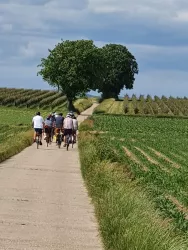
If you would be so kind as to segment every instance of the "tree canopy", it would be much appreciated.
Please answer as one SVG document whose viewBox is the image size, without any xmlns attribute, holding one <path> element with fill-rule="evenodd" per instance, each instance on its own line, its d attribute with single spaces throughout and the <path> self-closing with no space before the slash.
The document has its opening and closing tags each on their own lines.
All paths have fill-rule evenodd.
<svg viewBox="0 0 188 250">
<path fill-rule="evenodd" d="M 102 93 L 103 98 L 108 98 L 113 97 L 117 98 L 120 92 L 123 88 L 132 89 L 135 80 L 134 75 L 138 73 L 138 66 L 135 58 L 128 50 L 125 46 L 117 44 L 108 44 L 101 48 L 95 46 L 92 40 L 81 40 L 71 41 L 67 40 L 65 41 L 61 40 L 51 51 L 49 48 L 49 54 L 47 58 L 42 58 L 39 67 L 41 68 L 38 74 L 42 76 L 43 80 L 48 82 L 52 87 L 56 87 L 66 95 L 69 102 L 69 109 L 72 109 L 72 102 L 76 96 L 84 94 L 90 90 L 97 90 Z"/>
<path fill-rule="evenodd" d="M 92 89 L 97 82 L 100 78 L 102 65 L 101 64 L 100 53 L 101 55 L 100 49 L 95 46 L 92 40 L 86 40 L 68 41 L 70 40 L 63 41 L 57 44 L 53 50 L 49 50 L 49 54 L 47 58 L 41 58 L 41 64 L 37 66 L 42 68 L 37 74 L 42 76 L 43 80 L 47 81 L 52 87 L 56 87 L 66 95 L 69 102 L 69 109 L 72 109 L 72 102 L 77 95 L 82 95 Z"/>
<path fill-rule="evenodd" d="M 103 80 L 96 88 L 100 92 L 102 92 L 103 98 L 108 98 L 112 97 L 117 98 L 121 90 L 125 88 L 128 89 L 132 89 L 133 87 L 134 82 L 135 78 L 134 75 L 139 73 L 138 72 L 138 66 L 135 58 L 128 50 L 125 46 L 117 44 L 108 44 L 101 48 L 103 56 L 103 62 L 105 65 L 105 69 L 103 73 Z"/>
</svg>

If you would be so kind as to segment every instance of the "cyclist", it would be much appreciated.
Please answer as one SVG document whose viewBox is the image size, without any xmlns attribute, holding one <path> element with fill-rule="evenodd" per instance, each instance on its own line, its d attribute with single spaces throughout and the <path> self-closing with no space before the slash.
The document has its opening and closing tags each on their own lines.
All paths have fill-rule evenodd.
<svg viewBox="0 0 188 250">
<path fill-rule="evenodd" d="M 42 134 L 44 127 L 44 120 L 42 116 L 41 116 L 39 111 L 38 113 L 37 111 L 36 116 L 33 117 L 32 122 L 32 126 L 34 129 L 34 137 L 33 141 L 36 142 L 36 133 L 39 133 L 40 137 L 40 145 L 42 145 Z"/>
<path fill-rule="evenodd" d="M 57 134 L 60 130 L 61 132 L 63 128 L 63 124 L 64 118 L 62 113 L 59 113 L 57 117 L 55 119 L 55 134 Z M 56 137 L 56 141 L 57 143 L 57 139 Z"/>
<path fill-rule="evenodd" d="M 64 142 L 64 147 L 66 147 L 66 137 L 68 134 L 71 138 L 72 140 L 73 130 L 73 120 L 70 113 L 69 112 L 64 120 L 63 126 L 64 128 L 64 140 L 65 144 Z"/>
<path fill-rule="evenodd" d="M 51 142 L 52 128 L 52 126 L 51 113 L 46 119 L 44 122 L 44 130 L 45 134 L 44 139 L 46 138 L 46 134 L 48 134 Z"/>
<path fill-rule="evenodd" d="M 75 144 L 76 142 L 76 136 L 78 128 L 78 123 L 77 119 L 75 115 L 73 115 L 73 139 Z"/>
</svg>

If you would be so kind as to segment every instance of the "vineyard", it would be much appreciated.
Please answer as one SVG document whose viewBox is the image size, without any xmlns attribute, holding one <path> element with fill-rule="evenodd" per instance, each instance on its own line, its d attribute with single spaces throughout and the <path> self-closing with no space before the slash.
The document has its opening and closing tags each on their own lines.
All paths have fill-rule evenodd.
<svg viewBox="0 0 188 250">
<path fill-rule="evenodd" d="M 32 140 L 33 133 L 31 129 L 31 124 L 32 118 L 36 113 L 39 109 L 44 119 L 51 111 L 62 112 L 65 116 L 67 112 L 67 97 L 55 91 L 43 90 L 22 89 L 8 88 L 0 88 L 0 116 L 2 120 L 0 128 L 0 162 L 19 152 L 31 144 Z M 91 106 L 93 102 L 92 98 L 81 98 L 83 99 L 78 99 L 74 102 L 74 106 L 79 113 Z"/>
<path fill-rule="evenodd" d="M 97 153 L 101 159 L 119 163 L 125 165 L 125 172 L 127 172 L 131 179 L 137 179 L 147 190 L 155 204 L 160 210 L 162 215 L 166 217 L 180 230 L 184 232 L 188 231 L 188 172 L 187 161 L 188 163 L 188 125 L 186 120 L 172 119 L 149 117 L 114 116 L 102 115 L 94 115 L 89 123 L 91 132 L 97 135 L 97 139 L 92 143 L 96 143 Z M 85 130 L 88 121 L 81 126 Z"/>
<path fill-rule="evenodd" d="M 66 96 L 62 95 L 62 93 L 59 93 L 55 91 L 43 90 L 24 89 L 4 88 L 0 88 L 0 105 L 4 106 L 13 107 L 11 106 L 22 108 L 22 107 L 33 108 L 51 109 L 59 107 L 63 107 L 66 106 L 67 102 Z"/>
<path fill-rule="evenodd" d="M 153 99 L 149 94 L 146 98 L 142 95 L 138 97 L 135 96 L 137 95 L 133 95 L 130 98 L 127 94 L 124 98 L 124 100 L 116 101 L 112 98 L 104 100 L 100 105 L 96 108 L 95 113 L 103 113 L 116 114 L 137 115 L 141 115 L 164 116 L 188 116 L 188 100 L 186 97 L 182 98 L 167 97 L 163 96 L 161 98 L 156 96 L 155 95 Z"/>
</svg>

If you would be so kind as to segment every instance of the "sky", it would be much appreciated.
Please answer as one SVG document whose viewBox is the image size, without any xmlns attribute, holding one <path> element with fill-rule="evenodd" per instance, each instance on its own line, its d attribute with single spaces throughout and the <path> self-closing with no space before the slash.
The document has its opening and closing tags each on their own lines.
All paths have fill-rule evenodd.
<svg viewBox="0 0 188 250">
<path fill-rule="evenodd" d="M 125 45 L 136 58 L 139 68 L 139 73 L 136 77 L 133 90 L 123 90 L 120 95 L 129 94 L 133 94 L 176 96 L 182 97 L 187 96 L 188 90 L 188 0 L 132 0 L 130 1 L 120 0 L 32 0 L 0 0 L 0 87 L 14 87 L 44 89 L 50 89 L 49 85 L 36 75 L 38 70 L 37 66 L 40 62 L 41 57 L 45 57 L 49 54 L 48 49 L 53 49 L 55 45 L 62 40 L 91 39 L 100 47 L 108 43 L 116 43 Z"/>
</svg>

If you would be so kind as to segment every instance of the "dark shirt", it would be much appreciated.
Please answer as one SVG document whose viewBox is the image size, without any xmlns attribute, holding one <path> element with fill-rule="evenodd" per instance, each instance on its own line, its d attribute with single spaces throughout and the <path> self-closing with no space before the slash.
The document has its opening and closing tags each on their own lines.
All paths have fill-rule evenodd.
<svg viewBox="0 0 188 250">
<path fill-rule="evenodd" d="M 59 116 L 55 118 L 55 124 L 56 128 L 62 128 L 64 119 L 62 116 Z"/>
</svg>

